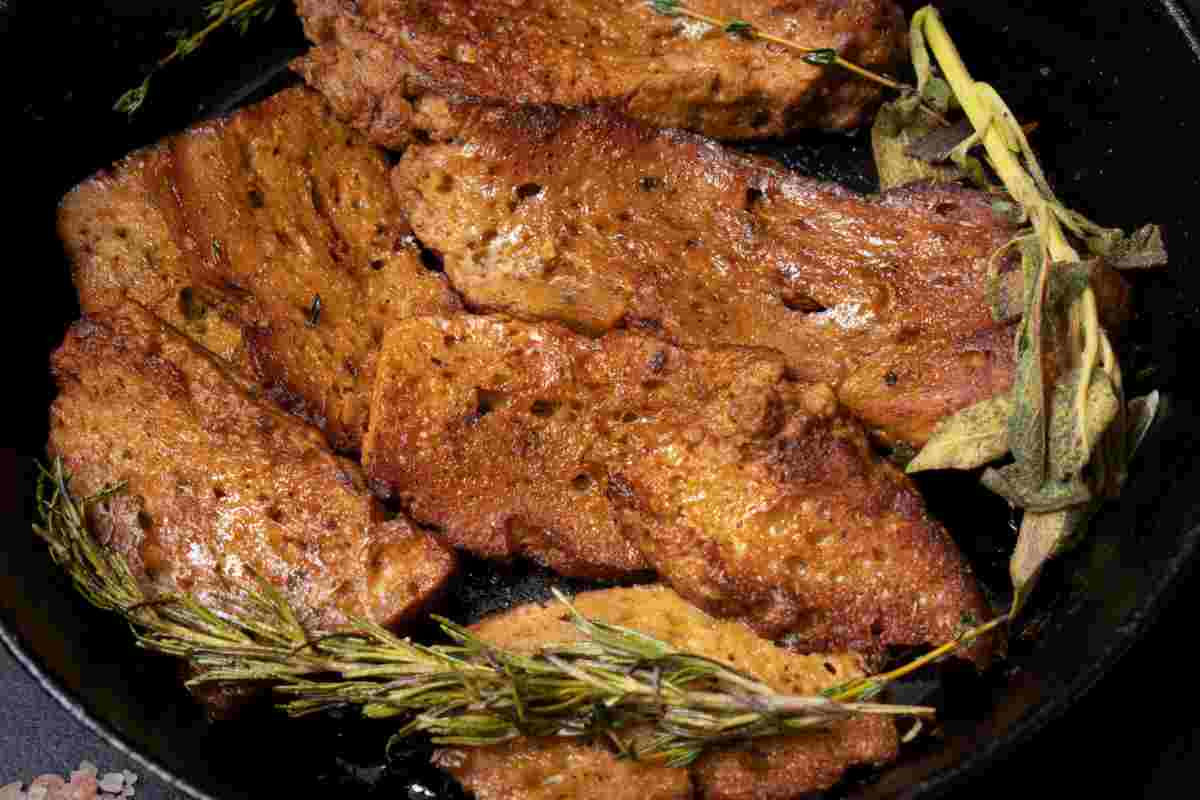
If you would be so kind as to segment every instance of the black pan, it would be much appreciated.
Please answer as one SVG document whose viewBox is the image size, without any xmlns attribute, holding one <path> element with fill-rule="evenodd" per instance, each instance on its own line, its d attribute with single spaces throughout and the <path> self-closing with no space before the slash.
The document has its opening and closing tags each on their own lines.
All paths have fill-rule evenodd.
<svg viewBox="0 0 1200 800">
<path fill-rule="evenodd" d="M 1138 746 L 1107 712 L 1138 711 L 1151 687 L 1133 684 L 1133 676 L 1168 674 L 1143 660 L 1170 654 L 1169 631 L 1135 647 L 1181 586 L 1185 586 L 1200 540 L 1200 423 L 1186 371 L 1200 313 L 1194 300 L 1200 287 L 1200 226 L 1191 214 L 1200 186 L 1200 165 L 1189 147 L 1200 139 L 1194 96 L 1200 80 L 1200 50 L 1187 13 L 1173 1 L 1085 5 L 1039 2 L 942 4 L 947 22 L 979 77 L 994 82 L 1023 118 L 1040 122 L 1035 142 L 1063 199 L 1104 224 L 1164 223 L 1172 256 L 1170 269 L 1138 278 L 1140 312 L 1124 355 L 1135 392 L 1156 386 L 1170 396 L 1169 410 L 1143 446 L 1121 503 L 1103 514 L 1087 547 L 1052 569 L 1007 666 L 980 680 L 946 670 L 935 692 L 947 710 L 943 736 L 914 745 L 891 770 L 858 776 L 836 792 L 853 798 L 976 792 L 999 783 L 1040 793 L 1055 776 L 1005 777 L 1006 765 L 1053 767 L 1062 775 L 1116 773 L 1116 767 L 1044 755 L 1068 751 L 1062 734 L 1080 735 L 1084 712 L 1108 726 L 1084 732 L 1084 744 L 1102 756 Z M 421 747 L 386 762 L 381 749 L 389 726 L 329 718 L 291 723 L 270 715 L 224 726 L 208 724 L 178 685 L 175 665 L 139 654 L 126 628 L 80 602 L 28 531 L 33 462 L 43 451 L 51 390 L 47 357 L 78 312 L 53 224 L 55 202 L 72 184 L 138 146 L 287 84 L 286 61 L 305 46 L 297 23 L 284 2 L 279 17 L 242 40 L 228 34 L 157 79 L 148 105 L 131 123 L 108 108 L 164 47 L 164 32 L 194 24 L 200 2 L 115 0 L 90 4 L 0 0 L 0 58 L 5 90 L 9 170 L 16 169 L 6 213 L 10 289 L 7 298 L 12 353 L 2 496 L 9 530 L 0 548 L 0 634 L 39 681 L 96 732 L 196 799 L 320 794 L 342 798 L 457 796 L 445 780 L 425 766 Z M 922 487 L 1002 602 L 1005 550 L 1011 543 L 1006 507 L 975 492 L 964 476 L 933 476 Z M 449 613 L 463 620 L 545 593 L 551 584 L 582 588 L 523 565 L 502 568 L 475 563 L 464 574 Z M 873 175 L 863 135 L 806 137 L 764 148 L 800 170 L 870 190 Z M 1114 668 L 1102 695 L 1109 706 L 1074 709 L 1065 722 L 1043 729 Z M 1173 669 L 1187 691 L 1187 665 L 1176 661 Z M 1186 625 L 1188 611 L 1176 607 L 1170 619 Z"/>
</svg>

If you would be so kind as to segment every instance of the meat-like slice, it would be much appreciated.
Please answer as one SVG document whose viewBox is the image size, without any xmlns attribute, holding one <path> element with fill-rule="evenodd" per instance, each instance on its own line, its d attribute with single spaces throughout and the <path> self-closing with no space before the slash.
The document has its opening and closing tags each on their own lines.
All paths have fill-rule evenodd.
<svg viewBox="0 0 1200 800">
<path fill-rule="evenodd" d="M 663 586 L 646 586 L 584 593 L 574 599 L 575 606 L 586 616 L 641 631 L 684 650 L 724 662 L 754 676 L 780 692 L 809 696 L 864 674 L 863 659 L 855 654 L 798 655 L 774 646 L 739 623 L 712 619 Z M 443 750 L 435 759 L 480 798 L 569 797 L 575 800 L 628 796 L 619 792 L 642 791 L 646 797 L 689 798 L 687 772 L 645 763 L 620 761 L 604 746 L 542 740 L 530 743 L 519 742 L 500 748 Z M 760 739 L 744 749 L 712 752 L 690 767 L 694 796 L 724 800 L 797 797 L 832 786 L 852 764 L 883 764 L 896 757 L 898 742 L 893 722 L 877 717 L 852 719 L 798 736 Z M 501 647 L 531 654 L 546 644 L 576 640 L 581 636 L 558 604 L 528 605 L 488 619 L 473 627 L 481 638 Z M 569 763 L 581 776 L 597 776 L 595 782 L 572 783 L 572 792 L 544 793 L 528 790 L 530 773 L 543 781 L 551 774 L 563 774 L 564 781 L 573 781 L 573 774 L 560 772 Z M 505 764 L 520 764 L 522 770 L 505 771 Z"/>
<path fill-rule="evenodd" d="M 443 141 L 410 146 L 393 175 L 417 235 L 425 245 L 441 253 L 451 282 L 472 308 L 558 322 L 593 335 L 617 327 L 638 328 L 683 345 L 737 344 L 773 347 L 784 353 L 793 377 L 833 384 L 843 405 L 886 439 L 922 444 L 942 416 L 1010 388 L 1014 369 L 1013 326 L 994 323 L 986 299 L 987 260 L 1016 234 L 1014 225 L 993 210 L 990 196 L 955 185 L 912 185 L 870 197 L 794 174 L 776 163 L 734 152 L 689 133 L 658 131 L 606 112 L 543 107 L 511 108 L 428 100 L 414 123 Z"/>
<path fill-rule="evenodd" d="M 458 780 L 476 800 L 689 800 L 694 796 L 688 771 L 618 757 L 603 746 L 564 739 L 518 739 L 499 746 L 484 748 L 476 747 L 437 751 L 432 762 Z"/>
<path fill-rule="evenodd" d="M 413 314 L 447 311 L 458 306 L 443 277 L 426 269 L 387 177 L 386 155 L 336 119 L 317 94 L 293 88 L 219 121 L 199 125 L 131 157 L 78 186 L 62 203 L 58 227 L 74 266 L 74 276 L 84 311 L 101 309 L 117 291 L 139 302 L 226 360 L 277 402 L 321 427 L 338 449 L 357 449 L 365 428 L 377 348 L 388 321 Z"/>
<path fill-rule="evenodd" d="M 228 584 L 254 586 L 252 573 L 279 587 L 309 631 L 328 629 L 362 617 L 393 627 L 425 609 L 453 570 L 454 554 L 401 518 L 386 520 L 356 464 L 333 454 L 317 430 L 247 395 L 211 356 L 138 305 L 130 302 L 85 317 L 73 326 L 51 360 L 60 391 L 51 409 L 49 455 L 63 458 L 74 492 L 82 497 L 122 481 L 126 489 L 91 510 L 92 530 L 103 544 L 123 554 L 150 595 L 181 592 L 210 597 Z"/>
<path fill-rule="evenodd" d="M 799 54 L 773 44 L 752 42 L 690 19 L 657 15 L 644 0 L 403 0 L 346 3 L 339 0 L 297 0 L 309 39 L 319 46 L 299 65 L 309 82 L 326 93 L 339 111 L 388 147 L 406 143 L 410 132 L 404 125 L 413 98 L 428 92 L 518 103 L 609 106 L 654 125 L 695 130 L 717 138 L 748 139 L 776 136 L 803 128 L 845 129 L 861 124 L 880 98 L 880 86 L 838 68 L 809 65 Z M 891 0 L 808 1 L 690 0 L 688 7 L 700 13 L 748 21 L 763 30 L 812 48 L 834 48 L 844 57 L 877 71 L 890 72 L 905 58 L 906 24 L 900 8 Z"/>
<path fill-rule="evenodd" d="M 783 358 L 771 350 L 736 347 L 683 349 L 641 334 L 619 331 L 594 340 L 553 324 L 464 315 L 452 318 L 415 318 L 393 325 L 385 339 L 363 459 L 371 482 L 394 491 L 416 519 L 441 527 L 445 540 L 489 557 L 525 552 L 563 572 L 580 574 L 629 564 L 605 560 L 628 537 L 654 569 L 683 596 L 716 616 L 741 619 L 769 638 L 785 636 L 803 650 L 879 652 L 882 646 L 946 641 L 959 633 L 965 614 L 984 620 L 989 614 L 968 566 L 946 531 L 927 516 L 916 486 L 872 451 L 860 426 L 842 415 L 828 386 L 786 381 Z M 972 651 L 979 664 L 987 661 L 990 645 Z"/>
<path fill-rule="evenodd" d="M 623 394 L 638 394 L 641 362 L 604 364 L 599 343 L 552 326 L 537 326 L 502 319 L 464 315 L 452 318 L 412 318 L 389 327 L 382 348 L 363 461 L 373 485 L 395 493 L 415 519 L 441 529 L 444 540 L 486 558 L 529 556 L 563 574 L 595 578 L 620 578 L 649 567 L 636 546 L 623 536 L 605 486 L 606 470 L 625 424 L 622 417 L 639 413 L 634 401 L 622 402 Z M 646 356 L 666 349 L 653 340 L 629 338 L 626 343 Z M 674 402 L 684 386 L 661 401 Z"/>
</svg>

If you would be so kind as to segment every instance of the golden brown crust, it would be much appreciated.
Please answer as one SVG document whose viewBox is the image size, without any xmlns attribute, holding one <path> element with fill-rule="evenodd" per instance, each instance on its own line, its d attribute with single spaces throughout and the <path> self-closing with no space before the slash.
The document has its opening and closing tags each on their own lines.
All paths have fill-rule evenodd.
<svg viewBox="0 0 1200 800">
<path fill-rule="evenodd" d="M 795 53 L 775 45 L 742 40 L 695 21 L 657 15 L 641 0 L 574 0 L 566 5 L 550 0 L 378 0 L 351 4 L 334 0 L 303 0 L 298 4 L 309 39 L 319 46 L 297 66 L 308 81 L 327 95 L 342 114 L 387 147 L 408 141 L 402 122 L 412 100 L 424 93 L 473 97 L 502 102 L 608 106 L 655 126 L 684 128 L 727 139 L 766 138 L 809 127 L 844 129 L 860 125 L 880 99 L 880 87 L 841 70 L 809 65 Z M 892 0 L 820 0 L 806 3 L 740 0 L 693 0 L 688 7 L 705 14 L 747 20 L 762 29 L 814 48 L 834 48 L 844 57 L 878 71 L 891 72 L 904 57 L 906 21 Z"/>
<path fill-rule="evenodd" d="M 443 749 L 435 754 L 433 763 L 453 776 L 477 800 L 688 800 L 693 794 L 688 771 L 622 759 L 602 746 L 560 739 L 523 739 L 495 747 Z"/>
<path fill-rule="evenodd" d="M 793 377 L 835 385 L 844 406 L 879 429 L 884 438 L 922 444 L 942 416 L 1010 387 L 1013 373 L 1013 326 L 994 323 L 986 299 L 987 259 L 1014 236 L 1015 227 L 994 212 L 987 195 L 955 185 L 912 185 L 871 198 L 797 175 L 771 162 L 737 153 L 694 135 L 653 129 L 603 111 L 496 107 L 428 99 L 415 108 L 414 125 L 430 133 L 433 143 L 411 145 L 392 174 L 419 239 L 444 255 L 446 273 L 471 308 L 560 322 L 593 335 L 617 327 L 636 328 L 684 345 L 727 343 L 772 347 L 784 353 Z"/>
<path fill-rule="evenodd" d="M 921 497 L 907 478 L 872 452 L 860 427 L 840 414 L 829 387 L 788 382 L 780 355 L 756 348 L 678 348 L 639 334 L 618 331 L 593 340 L 552 324 L 519 322 L 505 317 L 413 318 L 393 326 L 385 342 L 364 457 L 370 479 L 395 491 L 417 519 L 439 526 L 446 541 L 490 557 L 526 552 L 559 570 L 586 575 L 604 561 L 625 536 L 676 591 L 714 615 L 743 619 L 766 637 L 790 636 L 802 649 L 823 651 L 850 648 L 877 653 L 883 645 L 934 643 L 954 638 L 966 613 L 984 619 L 989 612 L 965 561 L 944 529 L 926 515 Z M 987 662 L 990 646 L 972 651 L 979 663 Z"/>
<path fill-rule="evenodd" d="M 116 290 L 143 304 L 230 363 L 278 403 L 321 427 L 338 449 L 357 449 L 365 429 L 377 347 L 387 322 L 413 314 L 452 310 L 458 306 L 443 277 L 422 267 L 417 246 L 388 182 L 386 156 L 335 118 L 317 94 L 293 88 L 219 121 L 202 124 L 137 154 L 77 187 L 63 202 L 58 221 L 85 312 L 105 307 Z M 314 315 L 315 298 L 320 297 L 320 315 Z"/>
<path fill-rule="evenodd" d="M 598 348 L 591 340 L 542 336 L 536 328 L 500 319 L 464 316 L 449 318 L 414 318 L 391 326 L 384 341 L 363 460 L 372 484 L 392 491 L 416 520 L 438 527 L 444 540 L 484 557 L 530 556 L 563 574 L 614 579 L 648 567 L 635 546 L 622 536 L 601 479 L 598 448 L 612 446 L 591 422 L 600 409 L 582 407 L 587 358 Z M 596 375 L 597 385 L 606 386 L 606 376 Z"/>
<path fill-rule="evenodd" d="M 573 600 L 580 613 L 609 623 L 634 628 L 693 653 L 724 661 L 758 678 L 779 691 L 807 696 L 864 674 L 861 656 L 847 653 L 802 656 L 770 644 L 739 623 L 712 619 L 662 585 L 582 593 Z M 689 771 L 696 798 L 791 798 L 833 786 L 851 764 L 882 764 L 896 757 L 898 742 L 893 722 L 880 718 L 862 718 L 848 721 L 798 737 L 759 740 L 744 750 L 716 751 L 701 758 Z M 655 797 L 684 797 L 688 772 L 617 760 L 604 746 L 538 740 L 507 745 L 503 748 L 442 751 L 436 762 L 481 797 L 542 797 L 521 792 L 521 787 L 561 772 L 568 759 L 584 776 L 612 774 L 637 780 L 636 788 Z M 531 604 L 488 618 L 472 628 L 482 638 L 504 648 L 531 653 L 546 644 L 578 640 L 579 634 L 558 605 Z M 546 795 L 581 800 L 618 796 L 628 781 L 615 781 L 611 786 L 588 783 L 573 785 L 574 794 Z M 664 783 L 674 774 L 674 793 L 663 792 Z M 505 764 L 520 764 L 519 772 L 505 770 Z"/>
<path fill-rule="evenodd" d="M 329 629 L 359 615 L 393 626 L 423 610 L 453 571 L 454 555 L 400 518 L 386 522 L 356 464 L 332 454 L 318 431 L 248 396 L 215 360 L 141 307 L 128 302 L 77 321 L 51 360 L 60 391 L 51 409 L 50 455 L 62 458 L 80 497 L 124 480 L 127 489 L 92 510 L 93 530 L 102 542 L 122 553 L 149 592 L 209 595 L 228 583 L 248 584 L 252 572 L 278 586 L 310 630 Z"/>
</svg>

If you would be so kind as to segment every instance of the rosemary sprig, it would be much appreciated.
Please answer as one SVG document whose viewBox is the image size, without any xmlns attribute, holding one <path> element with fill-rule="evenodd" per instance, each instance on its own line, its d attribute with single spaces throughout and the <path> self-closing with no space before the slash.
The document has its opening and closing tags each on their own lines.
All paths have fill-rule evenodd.
<svg viewBox="0 0 1200 800">
<path fill-rule="evenodd" d="M 234 26 L 243 36 L 254 20 L 269 21 L 278 8 L 279 0 L 214 0 L 205 6 L 206 24 L 196 31 L 177 33 L 174 49 L 158 60 L 139 85 L 125 92 L 114 104 L 114 110 L 131 115 L 143 105 L 148 94 L 151 80 L 159 71 L 178 59 L 185 57 L 201 46 L 210 34 L 227 25 Z"/>
<path fill-rule="evenodd" d="M 451 644 L 424 645 L 397 636 L 370 622 L 358 621 L 345 629 L 314 637 L 308 635 L 283 597 L 264 580 L 254 589 L 235 589 L 201 600 L 176 594 L 149 600 L 121 556 L 99 545 L 87 529 L 87 507 L 122 490 L 119 485 L 82 500 L 73 498 L 62 462 L 41 469 L 37 494 L 40 521 L 33 529 L 48 543 L 51 554 L 90 603 L 126 618 L 142 648 L 190 660 L 198 673 L 188 685 L 268 683 L 285 698 L 280 707 L 295 717 L 338 707 L 358 707 L 366 717 L 400 719 L 397 738 L 424 731 L 438 744 L 486 746 L 525 736 L 604 737 L 616 742 L 621 752 L 684 767 L 709 748 L 759 737 L 785 735 L 859 714 L 930 717 L 934 708 L 869 702 L 889 682 L 976 639 L 1000 623 L 998 619 L 964 635 L 905 668 L 840 687 L 833 696 L 797 696 L 778 693 L 752 677 L 717 661 L 685 652 L 639 632 L 584 617 L 557 592 L 583 640 L 547 646 L 530 656 L 491 646 L 457 623 L 435 617 Z"/>
</svg>

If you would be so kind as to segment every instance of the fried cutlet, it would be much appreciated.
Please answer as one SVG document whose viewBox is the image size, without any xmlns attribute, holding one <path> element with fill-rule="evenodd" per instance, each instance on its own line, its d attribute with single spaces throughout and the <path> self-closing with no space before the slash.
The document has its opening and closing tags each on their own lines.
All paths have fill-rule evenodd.
<svg viewBox="0 0 1200 800">
<path fill-rule="evenodd" d="M 473 97 L 502 102 L 607 106 L 656 126 L 684 128 L 725 139 L 762 139 L 806 128 L 844 129 L 860 126 L 881 99 L 880 86 L 843 70 L 806 64 L 801 55 L 776 45 L 749 41 L 693 19 L 657 15 L 644 0 L 550 2 L 546 0 L 371 0 L 347 4 L 338 0 L 297 0 L 308 38 L 317 46 L 298 66 L 309 82 L 327 95 L 341 114 L 387 147 L 406 144 L 412 131 L 406 124 L 415 98 L 427 93 Z M 810 48 L 830 48 L 873 71 L 891 72 L 906 58 L 906 25 L 902 11 L 892 0 L 804 1 L 696 0 L 687 8 L 720 18 L 739 19 Z"/>
<path fill-rule="evenodd" d="M 784 358 L 772 350 L 739 347 L 681 348 L 638 333 L 617 331 L 595 340 L 553 324 L 465 315 L 408 319 L 391 327 L 384 342 L 363 462 L 373 485 L 392 492 L 417 520 L 437 527 L 444 541 L 490 558 L 526 554 L 565 574 L 610 576 L 647 562 L 683 596 L 715 616 L 743 620 L 764 636 L 786 637 L 803 650 L 880 652 L 883 646 L 940 642 L 958 635 L 964 615 L 985 619 L 989 613 L 968 566 L 947 532 L 927 515 L 922 499 L 911 481 L 872 451 L 860 426 L 840 412 L 830 387 L 787 380 Z M 990 649 L 984 644 L 971 655 L 982 665 Z"/>
<path fill-rule="evenodd" d="M 583 800 L 617 797 L 784 800 L 831 787 L 851 765 L 887 763 L 897 755 L 897 734 L 891 719 L 863 717 L 847 720 L 797 736 L 758 739 L 744 749 L 716 751 L 703 756 L 687 770 L 667 768 L 653 763 L 620 760 L 604 745 L 548 739 L 517 742 L 496 748 L 457 748 L 440 751 L 434 760 L 482 800 L 505 798 L 569 798 Z M 739 623 L 714 620 L 664 586 L 644 586 L 583 593 L 572 602 L 584 616 L 640 631 L 691 653 L 719 660 L 753 676 L 781 692 L 808 696 L 865 674 L 861 657 L 854 654 L 799 655 L 774 646 Z M 482 639 L 501 647 L 532 654 L 544 645 L 578 640 L 580 635 L 561 606 L 533 604 L 485 620 L 472 628 Z"/>
<path fill-rule="evenodd" d="M 834 385 L 841 403 L 884 441 L 922 445 L 941 417 L 1009 389 L 1014 374 L 1014 325 L 994 322 L 986 299 L 988 260 L 1016 235 L 1016 225 L 994 209 L 991 196 L 955 185 L 910 185 L 870 197 L 792 173 L 775 162 L 742 154 L 692 134 L 657 130 L 605 111 L 502 107 L 432 100 L 421 105 L 416 123 L 433 141 L 411 145 L 392 174 L 419 240 L 443 256 L 446 274 L 471 309 L 558 321 L 593 336 L 614 328 L 637 329 L 682 345 L 740 344 L 776 348 L 784 354 L 792 377 Z M 1100 293 L 1123 307 L 1122 281 L 1110 269 L 1103 278 L 1116 289 Z M 996 261 L 1005 270 L 1013 266 L 1012 252 Z"/>
<path fill-rule="evenodd" d="M 248 395 L 210 354 L 133 302 L 124 301 L 76 322 L 51 360 L 59 391 L 50 411 L 49 456 L 63 459 L 74 493 L 81 498 L 123 481 L 125 489 L 90 509 L 90 528 L 101 543 L 123 555 L 149 595 L 185 593 L 205 598 L 237 586 L 253 587 L 257 576 L 278 588 L 309 631 L 327 630 L 361 617 L 394 627 L 424 610 L 454 569 L 454 554 L 401 518 L 389 519 L 368 490 L 359 466 L 332 453 L 318 430 Z"/>
<path fill-rule="evenodd" d="M 225 118 L 199 125 L 129 157 L 74 189 L 60 205 L 59 226 L 84 311 L 98 311 L 114 289 L 141 303 L 223 359 L 276 402 L 322 428 L 337 449 L 357 450 L 365 428 L 377 348 L 389 320 L 458 308 L 442 276 L 423 267 L 416 242 L 387 180 L 387 156 L 336 119 L 317 93 L 292 88 Z"/>
</svg>

